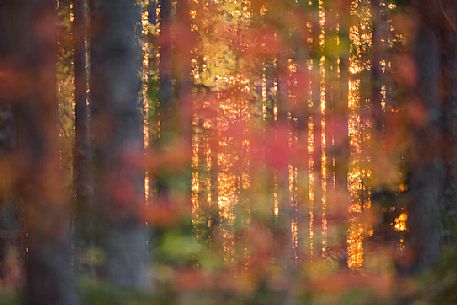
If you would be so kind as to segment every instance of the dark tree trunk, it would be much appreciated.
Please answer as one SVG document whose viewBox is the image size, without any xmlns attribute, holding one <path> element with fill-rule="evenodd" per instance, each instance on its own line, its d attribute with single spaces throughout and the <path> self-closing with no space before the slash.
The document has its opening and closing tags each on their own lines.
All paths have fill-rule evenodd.
<svg viewBox="0 0 457 305">
<path fill-rule="evenodd" d="M 382 48 L 382 20 L 380 0 L 372 0 L 372 36 L 371 59 L 371 117 L 373 126 L 372 131 L 372 139 L 370 144 L 372 152 L 372 161 L 377 162 L 378 157 L 375 152 L 384 151 L 382 142 L 383 138 L 384 113 L 382 107 L 382 91 L 381 93 L 383 78 L 380 60 L 384 50 Z M 384 182 L 382 171 L 375 163 L 371 168 L 372 172 L 372 186 L 374 189 L 378 189 L 383 186 Z"/>
<path fill-rule="evenodd" d="M 381 102 L 382 102 L 381 88 L 382 82 L 382 73 L 380 61 L 380 55 L 382 54 L 381 35 L 382 34 L 381 27 L 380 0 L 372 0 L 372 35 L 371 74 L 371 80 L 372 84 L 371 93 L 371 103 L 374 131 L 375 135 L 382 132 L 382 126 L 383 122 L 382 117 L 383 115 Z"/>
<path fill-rule="evenodd" d="M 279 237 L 280 241 L 279 245 L 288 268 L 290 268 L 290 264 L 292 257 L 292 248 L 290 227 L 291 207 L 291 203 L 289 199 L 288 181 L 288 163 L 292 160 L 286 160 L 278 165 L 276 172 L 278 192 L 278 220 Z M 277 110 L 278 116 L 277 120 L 276 131 L 279 132 L 276 136 L 276 141 L 282 144 L 282 148 L 287 156 L 288 154 L 285 150 L 289 150 L 288 143 L 279 137 L 288 135 L 288 132 L 281 132 L 289 128 L 287 114 L 288 116 L 288 88 L 287 57 L 288 51 L 283 50 L 281 54 L 278 54 L 277 61 Z"/>
<path fill-rule="evenodd" d="M 0 277 L 2 278 L 6 275 L 5 262 L 10 247 L 14 246 L 15 242 L 19 236 L 19 220 L 18 215 L 19 209 L 17 203 L 13 197 L 13 181 L 12 176 L 14 168 L 10 166 L 14 151 L 16 134 L 15 129 L 15 124 L 12 110 L 11 99 L 8 95 L 5 88 L 0 88 L 0 166 L 2 169 L 2 177 L 0 180 Z M 0 67 L 7 70 L 9 62 L 8 58 L 11 54 L 10 38 L 8 36 L 11 25 L 10 10 L 11 4 L 7 1 L 3 1 L 0 5 Z"/>
<path fill-rule="evenodd" d="M 158 94 L 159 102 L 159 116 L 160 124 L 159 147 L 163 149 L 176 139 L 177 128 L 176 124 L 178 124 L 177 117 L 178 117 L 173 98 L 173 78 L 172 21 L 172 0 L 162 0 L 160 3 L 160 12 L 159 16 L 160 22 L 160 38 L 159 36 L 160 50 L 159 77 L 159 90 Z M 161 172 L 156 178 L 158 196 L 160 201 L 165 202 L 170 200 L 170 177 L 167 177 L 167 173 Z"/>
<path fill-rule="evenodd" d="M 92 181 L 89 172 L 90 153 L 89 126 L 89 110 L 87 104 L 87 67 L 86 52 L 87 54 L 86 43 L 86 0 L 73 0 L 74 21 L 72 31 L 74 54 L 75 92 L 75 124 L 74 169 L 74 188 L 77 212 L 76 219 L 76 228 L 77 240 L 79 250 L 91 244 L 90 236 L 93 225 L 90 220 L 89 216 L 92 208 Z"/>
<path fill-rule="evenodd" d="M 9 33 L 15 56 L 10 57 L 10 62 L 14 64 L 14 71 L 21 75 L 20 82 L 8 89 L 21 88 L 13 93 L 18 130 L 20 163 L 15 165 L 18 171 L 18 192 L 24 204 L 24 223 L 27 236 L 26 243 L 27 251 L 25 268 L 26 274 L 26 285 L 25 296 L 27 304 L 40 305 L 69 305 L 78 304 L 75 281 L 71 263 L 69 198 L 64 188 L 62 173 L 59 162 L 59 141 L 57 127 L 56 70 L 57 46 L 56 23 L 56 2 L 52 0 L 16 0 L 10 2 L 13 7 L 9 14 L 12 26 Z"/>
<path fill-rule="evenodd" d="M 289 29 L 277 24 L 277 29 L 279 41 L 285 47 L 277 54 L 276 61 L 276 70 L 277 92 L 276 100 L 277 106 L 277 120 L 275 125 L 276 137 L 275 141 L 280 145 L 287 159 L 289 155 L 289 132 L 291 128 L 290 122 L 288 115 L 290 109 L 289 92 L 289 80 L 288 61 L 291 51 L 289 48 Z M 278 212 L 277 223 L 278 233 L 277 237 L 278 253 L 279 254 L 285 269 L 288 273 L 293 270 L 294 258 L 292 243 L 291 226 L 292 208 L 290 198 L 288 172 L 288 165 L 293 161 L 289 159 L 278 163 L 275 173 L 277 179 L 278 205 Z M 282 9 L 283 14 L 290 14 L 288 7 L 288 1 L 284 1 Z M 285 18 L 285 16 L 279 16 L 279 18 Z M 280 137 L 287 137 L 286 140 Z"/>
<path fill-rule="evenodd" d="M 141 165 L 144 153 L 143 144 L 143 131 L 142 102 L 140 98 L 141 82 L 140 76 L 141 66 L 141 50 L 139 42 L 141 9 L 135 0 L 91 0 L 90 5 L 91 39 L 90 43 L 91 59 L 91 126 L 93 133 L 95 203 L 97 203 L 99 229 L 101 233 L 101 245 L 105 252 L 106 258 L 102 269 L 103 276 L 115 286 L 131 289 L 143 289 L 149 286 L 146 243 L 147 235 L 145 224 L 139 217 L 139 212 L 144 205 L 144 171 Z"/>
<path fill-rule="evenodd" d="M 170 0 L 162 0 L 160 3 L 160 36 L 159 40 L 160 44 L 159 84 L 159 92 L 160 116 L 161 122 L 167 123 L 167 116 L 171 115 L 168 110 L 173 111 L 171 104 L 173 96 L 172 72 L 173 68 L 172 61 L 172 5 Z M 165 127 L 165 131 L 167 131 Z"/>
<path fill-rule="evenodd" d="M 297 188 L 296 192 L 297 200 L 295 210 L 295 219 L 298 228 L 297 247 L 297 253 L 300 263 L 305 263 L 307 255 L 308 222 L 309 220 L 307 208 L 309 205 L 309 162 L 308 139 L 308 125 L 310 110 L 308 105 L 309 93 L 309 77 L 308 65 L 309 55 L 307 40 L 310 36 L 309 30 L 306 29 L 305 24 L 310 21 L 307 14 L 309 2 L 304 0 L 299 0 L 296 4 L 297 15 L 299 16 L 301 21 L 296 25 L 297 27 L 294 38 L 295 59 L 297 64 L 296 85 L 296 103 L 294 110 L 296 119 L 294 128 L 297 135 L 297 147 L 294 153 L 298 172 L 297 179 Z"/>
<path fill-rule="evenodd" d="M 457 25 L 457 4 L 453 1 L 447 0 L 443 6 L 448 18 L 442 18 L 444 23 L 441 27 L 440 35 L 441 57 L 441 86 L 443 102 L 444 128 L 444 147 L 443 156 L 445 161 L 446 173 L 446 180 L 442 203 L 444 226 L 443 238 L 446 245 L 450 246 L 455 250 L 457 247 L 457 150 L 457 31 L 456 27 Z"/>
<path fill-rule="evenodd" d="M 179 103 L 180 121 L 180 130 L 186 141 L 187 142 L 191 141 L 190 127 L 192 122 L 192 89 L 193 85 L 192 68 L 192 51 L 195 45 L 194 33 L 191 30 L 190 9 L 189 0 L 181 0 L 183 1 L 178 1 L 176 11 L 176 43 L 175 62 L 177 63 L 176 84 L 177 94 Z"/>
<path fill-rule="evenodd" d="M 412 157 L 410 189 L 411 193 L 409 212 L 409 226 L 410 240 L 413 253 L 413 260 L 409 269 L 414 273 L 422 271 L 436 263 L 440 255 L 441 228 L 440 205 L 444 179 L 444 169 L 441 154 L 440 144 L 442 140 L 441 132 L 442 126 L 442 112 L 439 100 L 438 85 L 440 73 L 439 68 L 439 48 L 435 30 L 430 20 L 422 14 L 418 19 L 418 25 L 416 35 L 414 58 L 416 62 L 417 72 L 417 82 L 415 90 L 419 99 L 417 107 L 424 109 L 426 114 L 425 120 L 413 126 L 412 137 Z"/>
</svg>

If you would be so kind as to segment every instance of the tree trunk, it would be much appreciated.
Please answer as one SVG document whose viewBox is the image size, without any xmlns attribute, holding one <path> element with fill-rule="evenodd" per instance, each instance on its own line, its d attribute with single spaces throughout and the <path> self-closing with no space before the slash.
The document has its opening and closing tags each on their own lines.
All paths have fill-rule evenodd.
<svg viewBox="0 0 457 305">
<path fill-rule="evenodd" d="M 91 38 L 90 46 L 91 56 L 91 128 L 93 135 L 95 201 L 97 205 L 101 236 L 101 245 L 105 252 L 106 258 L 102 270 L 103 276 L 115 286 L 130 289 L 143 289 L 149 286 L 146 243 L 147 233 L 145 224 L 139 217 L 139 211 L 144 207 L 144 173 L 142 162 L 144 153 L 143 144 L 143 132 L 142 101 L 139 94 L 141 89 L 140 71 L 141 67 L 141 50 L 139 42 L 141 9 L 135 0 L 92 0 L 90 4 Z"/>
<path fill-rule="evenodd" d="M 185 189 L 180 190 L 184 199 L 186 207 L 187 217 L 190 223 L 191 217 L 191 180 L 192 172 L 191 174 L 192 144 L 192 132 L 193 98 L 192 91 L 193 87 L 192 64 L 192 51 L 195 45 L 194 34 L 191 30 L 190 5 L 190 0 L 182 0 L 177 2 L 176 23 L 175 27 L 176 31 L 176 48 L 175 52 L 176 72 L 176 81 L 177 105 L 172 109 L 167 110 L 178 114 L 179 118 L 177 121 L 179 130 L 177 136 L 179 142 L 183 143 L 183 152 L 185 161 L 179 169 L 179 174 L 185 178 Z"/>
<path fill-rule="evenodd" d="M 381 7 L 379 1 L 381 0 L 372 0 L 372 33 L 371 66 L 371 80 L 372 84 L 371 91 L 371 100 L 372 116 L 375 136 L 382 132 L 382 126 L 383 122 L 382 117 L 383 115 L 381 102 L 382 102 L 381 88 L 382 82 L 382 73 L 380 61 L 380 55 L 382 54 L 381 27 L 381 16 L 380 11 Z M 375 176 L 374 179 L 379 178 Z"/>
<path fill-rule="evenodd" d="M 192 89 L 193 85 L 192 70 L 192 51 L 195 45 L 194 34 L 191 30 L 190 9 L 189 0 L 183 0 L 177 2 L 176 25 L 176 46 L 175 59 L 177 66 L 176 80 L 177 84 L 176 86 L 179 103 L 180 121 L 180 131 L 188 134 L 183 134 L 187 143 L 191 140 L 190 127 L 192 123 Z"/>
<path fill-rule="evenodd" d="M 20 164 L 15 164 L 18 171 L 18 191 L 24 204 L 24 223 L 27 236 L 26 243 L 27 251 L 25 268 L 26 274 L 26 285 L 25 296 L 27 305 L 69 305 L 78 304 L 75 281 L 71 263 L 69 199 L 62 182 L 64 181 L 59 162 L 59 140 L 57 130 L 56 67 L 56 49 L 57 45 L 56 24 L 56 3 L 52 0 L 16 0 L 10 2 L 13 7 L 8 15 L 11 19 L 11 37 L 15 55 L 9 59 L 14 63 L 14 71 L 20 74 L 19 83 L 14 83 L 14 87 L 19 89 L 13 93 L 18 130 Z"/>
<path fill-rule="evenodd" d="M 445 213 L 443 214 L 444 226 L 443 238 L 446 245 L 450 246 L 455 250 L 457 247 L 457 167 L 457 35 L 455 27 L 456 25 L 455 21 L 457 16 L 457 7 L 455 2 L 448 0 L 444 8 L 449 19 L 443 18 L 444 22 L 440 34 L 441 58 L 441 84 L 443 102 L 444 128 L 444 142 L 445 144 L 443 154 L 446 170 L 446 182 L 444 187 L 443 202 L 442 208 Z"/>
<path fill-rule="evenodd" d="M 412 159 L 410 189 L 411 193 L 409 215 L 410 242 L 413 253 L 413 260 L 409 269 L 414 273 L 422 271 L 436 263 L 440 255 L 440 246 L 441 222 L 439 205 L 443 188 L 444 172 L 440 146 L 442 140 L 441 133 L 442 116 L 438 93 L 439 69 L 439 54 L 438 43 L 433 26 L 422 15 L 419 19 L 416 35 L 414 58 L 416 62 L 417 72 L 417 82 L 415 90 L 419 101 L 417 107 L 424 109 L 426 116 L 425 120 L 413 126 L 412 137 L 412 148 L 413 154 Z"/>
<path fill-rule="evenodd" d="M 177 110 L 173 102 L 173 84 L 172 35 L 172 0 L 162 0 L 160 3 L 160 38 L 159 36 L 160 50 L 159 77 L 159 90 L 158 94 L 159 100 L 159 117 L 160 123 L 159 146 L 162 150 L 176 140 L 177 125 L 178 123 L 176 114 Z M 161 202 L 166 202 L 170 200 L 170 179 L 165 172 L 160 172 L 156 178 L 158 197 Z"/>
<path fill-rule="evenodd" d="M 350 204 L 350 200 L 348 188 L 348 176 L 350 149 L 350 143 L 348 126 L 349 116 L 348 103 L 349 105 L 349 68 L 350 46 L 349 27 L 350 29 L 350 5 L 347 0 L 339 0 L 336 5 L 339 12 L 339 36 L 340 44 L 338 49 L 340 58 L 339 65 L 340 75 L 338 81 L 338 92 L 336 93 L 339 99 L 339 103 L 335 103 L 335 114 L 336 118 L 335 129 L 341 130 L 338 138 L 335 138 L 335 151 L 334 155 L 335 159 L 335 192 L 339 195 L 335 203 L 334 213 L 341 213 L 337 211 L 347 211 Z M 341 219 L 347 219 L 347 215 L 342 215 Z"/>
<path fill-rule="evenodd" d="M 173 96 L 172 73 L 172 5 L 170 0 L 162 0 L 160 3 L 160 38 L 159 36 L 160 48 L 159 81 L 159 89 L 160 117 L 161 121 L 167 122 L 167 115 L 172 115 L 167 112 L 168 108 L 171 108 L 171 104 Z"/>
<path fill-rule="evenodd" d="M 5 263 L 9 249 L 15 242 L 19 236 L 19 220 L 18 215 L 19 209 L 13 197 L 13 193 L 12 184 L 13 184 L 12 175 L 14 168 L 10 166 L 15 146 L 15 137 L 16 135 L 14 117 L 12 111 L 11 99 L 5 91 L 6 88 L 0 88 L 0 168 L 2 168 L 2 179 L 0 179 L 0 277 L 4 278 L 6 274 Z M 10 26 L 11 18 L 9 17 L 11 4 L 5 1 L 0 4 L 0 66 L 4 69 L 8 69 L 9 58 L 11 51 L 10 38 L 8 37 Z"/>
<path fill-rule="evenodd" d="M 74 188 L 77 212 L 76 219 L 76 229 L 78 248 L 82 248 L 88 246 L 92 243 L 91 238 L 93 225 L 89 216 L 92 208 L 93 208 L 91 199 L 92 193 L 92 184 L 91 177 L 89 173 L 90 151 L 89 128 L 89 111 L 86 100 L 87 96 L 87 81 L 86 38 L 86 0 L 73 0 L 74 21 L 72 28 L 72 33 L 74 53 L 75 93 L 75 136 L 73 169 L 74 175 Z M 90 272 L 95 273 L 92 269 Z"/>
<path fill-rule="evenodd" d="M 313 190 L 314 196 L 314 201 L 312 205 L 310 205 L 310 211 L 314 216 L 309 228 L 314 231 L 322 226 L 316 224 L 315 222 L 318 209 L 322 202 L 323 193 L 322 184 L 322 164 L 321 160 L 322 154 L 322 127 L 321 122 L 322 118 L 321 114 L 320 87 L 320 58 L 322 54 L 319 42 L 320 27 L 319 20 L 319 5 L 318 0 L 315 0 L 312 15 L 313 22 L 312 27 L 313 42 L 311 55 L 312 57 L 312 85 L 311 89 L 312 93 L 312 109 L 314 134 L 313 143 L 314 150 L 313 157 L 314 186 Z M 317 247 L 317 242 L 315 239 L 309 242 L 312 248 L 310 256 L 314 256 L 316 253 L 314 249 L 321 249 Z M 313 236 L 319 236 L 315 231 Z"/>
<path fill-rule="evenodd" d="M 323 213 L 328 213 L 335 205 L 337 198 L 335 193 L 336 187 L 334 161 L 336 157 L 335 150 L 335 127 L 337 115 L 337 102 L 339 102 L 338 89 L 338 16 L 339 12 L 337 3 L 331 2 L 324 3 L 325 11 L 325 72 L 325 145 L 324 149 L 326 156 L 325 168 L 326 176 L 325 178 L 326 208 Z M 326 257 L 328 250 L 328 236 L 324 236 L 323 253 Z M 330 215 L 325 215 L 326 217 L 322 226 L 323 231 L 328 229 L 327 220 Z"/>
</svg>

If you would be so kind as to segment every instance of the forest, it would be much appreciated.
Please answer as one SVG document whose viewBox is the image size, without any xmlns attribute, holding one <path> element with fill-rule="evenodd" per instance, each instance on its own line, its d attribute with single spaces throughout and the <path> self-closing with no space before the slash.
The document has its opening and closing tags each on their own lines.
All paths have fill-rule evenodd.
<svg viewBox="0 0 457 305">
<path fill-rule="evenodd" d="M 457 2 L 453 0 L 0 0 L 0 305 L 405 305 L 457 305 L 457 66 Z"/>
</svg>

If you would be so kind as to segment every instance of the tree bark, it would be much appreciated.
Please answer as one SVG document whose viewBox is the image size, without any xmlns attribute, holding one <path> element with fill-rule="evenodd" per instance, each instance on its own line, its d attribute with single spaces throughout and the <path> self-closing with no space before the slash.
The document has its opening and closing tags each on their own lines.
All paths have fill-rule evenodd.
<svg viewBox="0 0 457 305">
<path fill-rule="evenodd" d="M 413 152 L 411 170 L 412 170 L 410 186 L 411 196 L 409 224 L 411 246 L 413 253 L 413 259 L 409 267 L 409 271 L 416 273 L 420 272 L 436 263 L 440 257 L 441 247 L 441 231 L 440 202 L 444 180 L 444 170 L 440 145 L 442 141 L 441 131 L 442 125 L 442 112 L 438 94 L 439 69 L 439 46 L 433 24 L 432 26 L 423 15 L 419 17 L 416 35 L 414 58 L 416 62 L 417 72 L 417 82 L 415 90 L 419 101 L 417 106 L 424 109 L 426 116 L 425 121 L 413 126 L 412 137 L 412 148 Z"/>
<path fill-rule="evenodd" d="M 146 226 L 140 218 L 139 212 L 145 204 L 144 199 L 144 171 L 142 167 L 144 153 L 143 144 L 143 131 L 142 102 L 140 98 L 141 82 L 140 76 L 141 66 L 141 50 L 139 42 L 141 10 L 135 0 L 91 0 L 90 5 L 91 39 L 90 43 L 91 59 L 91 128 L 93 135 L 95 201 L 97 205 L 101 236 L 101 245 L 105 253 L 105 261 L 102 270 L 103 276 L 115 286 L 130 289 L 145 289 L 150 285 L 148 273 L 146 240 L 147 236 Z"/>
<path fill-rule="evenodd" d="M 457 215 L 457 29 L 455 28 L 457 24 L 457 6 L 455 1 L 444 1 L 443 8 L 448 19 L 442 18 L 444 22 L 441 27 L 440 35 L 441 57 L 441 82 L 443 113 L 443 131 L 445 144 L 443 154 L 446 171 L 446 181 L 444 188 L 443 200 L 442 204 L 444 225 L 443 240 L 446 245 L 451 247 L 455 250 L 457 247 L 457 223 L 456 219 Z"/>
<path fill-rule="evenodd" d="M 59 140 L 57 130 L 56 65 L 57 54 L 56 15 L 55 0 L 17 0 L 8 2 L 12 5 L 8 15 L 11 20 L 10 36 L 15 55 L 10 57 L 10 61 L 14 66 L 14 72 L 21 76 L 8 89 L 15 90 L 12 94 L 14 101 L 14 110 L 18 128 L 18 154 L 20 162 L 15 164 L 18 177 L 18 192 L 24 204 L 24 224 L 27 235 L 26 242 L 27 251 L 25 264 L 26 280 L 25 298 L 28 305 L 72 305 L 79 304 L 71 262 L 70 223 L 69 198 L 62 182 L 64 181 L 59 162 Z"/>
<path fill-rule="evenodd" d="M 87 51 L 86 44 L 87 27 L 86 14 L 86 0 L 73 0 L 74 21 L 72 28 L 72 32 L 74 55 L 75 93 L 75 136 L 73 169 L 74 179 L 74 190 L 76 201 L 76 228 L 77 242 L 79 250 L 89 245 L 93 242 L 91 238 L 93 228 L 93 224 L 90 218 L 92 207 L 92 179 L 89 172 L 90 152 L 89 125 L 89 110 L 87 104 L 87 64 L 86 55 Z M 83 266 L 78 261 L 80 269 Z M 89 271 L 94 274 L 94 269 Z"/>
<path fill-rule="evenodd" d="M 188 134 L 183 134 L 186 141 L 191 140 L 190 127 L 192 123 L 192 90 L 193 86 L 192 67 L 192 51 L 195 45 L 194 34 L 191 30 L 190 9 L 190 5 L 189 0 L 183 0 L 177 2 L 176 25 L 176 49 L 175 56 L 177 65 L 176 82 L 177 82 L 176 89 L 179 102 L 180 122 L 180 131 Z"/>
<path fill-rule="evenodd" d="M 381 25 L 380 0 L 372 0 L 372 35 L 371 74 L 371 80 L 372 84 L 371 93 L 371 100 L 372 116 L 375 136 L 382 132 L 383 122 L 382 117 L 383 115 L 381 102 L 382 102 L 381 88 L 382 82 L 382 72 L 380 62 L 380 55 L 382 54 L 381 35 Z M 375 179 L 379 177 L 375 177 Z"/>
<path fill-rule="evenodd" d="M 0 168 L 2 168 L 2 179 L 0 179 L 0 276 L 2 278 L 6 275 L 5 262 L 9 249 L 15 242 L 19 236 L 19 220 L 18 215 L 19 209 L 13 196 L 13 180 L 12 176 L 14 168 L 10 166 L 14 151 L 16 134 L 14 117 L 12 111 L 11 99 L 8 95 L 5 88 L 0 88 Z M 8 37 L 11 19 L 9 17 L 11 4 L 6 0 L 0 4 L 0 65 L 1 69 L 8 69 L 9 57 L 11 54 L 10 38 Z"/>
<path fill-rule="evenodd" d="M 175 105 L 173 99 L 173 67 L 172 34 L 172 5 L 171 0 L 162 0 L 160 3 L 160 12 L 159 16 L 160 22 L 160 34 L 159 38 L 160 48 L 159 79 L 159 90 L 158 94 L 159 102 L 159 118 L 160 122 L 159 143 L 159 147 L 162 149 L 166 148 L 172 142 L 176 140 L 177 124 L 178 124 Z M 170 180 L 166 173 L 160 172 L 156 178 L 158 197 L 161 202 L 166 202 L 170 200 Z"/>
</svg>

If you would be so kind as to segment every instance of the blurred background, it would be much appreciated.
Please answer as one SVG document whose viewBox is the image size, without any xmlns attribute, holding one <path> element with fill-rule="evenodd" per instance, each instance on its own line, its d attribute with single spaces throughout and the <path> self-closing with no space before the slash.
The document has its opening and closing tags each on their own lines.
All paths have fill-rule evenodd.
<svg viewBox="0 0 457 305">
<path fill-rule="evenodd" d="M 67 305 L 90 304 L 254 304 L 455 304 L 457 300 L 457 115 L 457 4 L 450 0 L 264 0 L 2 0 L 0 10 L 0 304 Z"/>
</svg>

